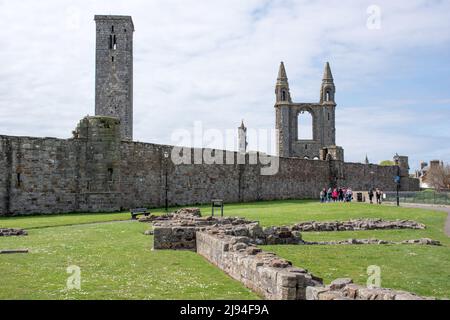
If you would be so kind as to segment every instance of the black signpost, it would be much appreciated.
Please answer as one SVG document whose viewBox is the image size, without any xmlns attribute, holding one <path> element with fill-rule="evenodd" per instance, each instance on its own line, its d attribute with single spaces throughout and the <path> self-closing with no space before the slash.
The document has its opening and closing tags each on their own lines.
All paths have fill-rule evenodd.
<svg viewBox="0 0 450 320">
<path fill-rule="evenodd" d="M 214 218 L 215 212 L 215 208 L 220 208 L 221 210 L 221 217 L 225 216 L 224 215 L 224 201 L 220 199 L 215 199 L 213 200 L 212 201 L 212 215 Z"/>
</svg>

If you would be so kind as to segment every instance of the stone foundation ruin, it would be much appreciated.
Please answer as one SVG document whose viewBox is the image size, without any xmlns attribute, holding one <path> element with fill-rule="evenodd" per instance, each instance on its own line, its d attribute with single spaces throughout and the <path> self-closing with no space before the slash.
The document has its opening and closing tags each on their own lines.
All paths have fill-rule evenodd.
<svg viewBox="0 0 450 320">
<path fill-rule="evenodd" d="M 27 231 L 20 229 L 14 229 L 4 228 L 0 228 L 0 237 L 5 236 L 3 237 L 14 236 L 24 236 L 28 235 Z"/>
<path fill-rule="evenodd" d="M 329 286 L 324 286 L 322 279 L 303 269 L 292 266 L 292 263 L 272 253 L 263 251 L 257 245 L 276 244 L 292 244 L 303 245 L 326 244 L 383 244 L 394 243 L 440 245 L 438 241 L 427 239 L 412 240 L 400 242 L 393 242 L 378 240 L 360 240 L 354 239 L 343 241 L 323 243 L 319 242 L 315 243 L 302 241 L 300 231 L 287 227 L 273 227 L 263 229 L 257 222 L 239 218 L 231 218 L 201 217 L 200 210 L 195 208 L 180 210 L 174 213 L 158 217 L 154 216 L 143 218 L 140 222 L 152 222 L 154 229 L 154 250 L 168 249 L 173 250 L 188 250 L 195 251 L 216 266 L 233 278 L 239 281 L 265 299 L 274 300 L 418 300 L 426 299 L 407 292 L 378 288 L 370 288 L 354 285 L 350 279 L 338 279 Z M 374 219 L 369 225 L 373 222 L 380 226 L 401 227 L 424 228 L 424 226 L 412 221 L 406 222 L 388 222 Z M 360 229 L 363 225 L 355 223 Z"/>
<path fill-rule="evenodd" d="M 355 219 L 348 221 L 318 222 L 314 221 L 310 222 L 304 222 L 297 224 L 292 227 L 292 230 L 297 231 L 307 232 L 312 231 L 351 231 L 372 230 L 395 229 L 425 229 L 425 225 L 414 221 L 406 220 L 400 220 L 388 221 L 380 219 Z"/>
</svg>

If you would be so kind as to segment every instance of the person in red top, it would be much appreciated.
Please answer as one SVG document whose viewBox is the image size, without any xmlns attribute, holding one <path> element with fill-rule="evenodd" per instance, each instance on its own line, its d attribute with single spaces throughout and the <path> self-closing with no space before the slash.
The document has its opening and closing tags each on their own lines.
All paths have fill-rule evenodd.
<svg viewBox="0 0 450 320">
<path fill-rule="evenodd" d="M 338 192 L 336 188 L 334 188 L 332 194 L 332 198 L 334 202 L 336 202 L 338 198 L 339 193 Z"/>
</svg>

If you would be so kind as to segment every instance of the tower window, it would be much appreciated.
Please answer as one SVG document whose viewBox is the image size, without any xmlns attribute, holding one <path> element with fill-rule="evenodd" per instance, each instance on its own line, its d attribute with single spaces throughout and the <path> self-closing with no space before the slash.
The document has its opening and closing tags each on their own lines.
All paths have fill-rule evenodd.
<svg viewBox="0 0 450 320">
<path fill-rule="evenodd" d="M 282 93 L 282 101 L 286 101 L 287 100 L 286 97 L 286 91 L 283 90 Z"/>
<path fill-rule="evenodd" d="M 113 181 L 113 170 L 112 168 L 108 168 L 108 181 L 111 182 Z"/>
<path fill-rule="evenodd" d="M 311 113 L 307 111 L 302 111 L 298 116 L 298 140 L 313 140 L 313 117 Z"/>
<path fill-rule="evenodd" d="M 113 37 L 114 36 L 110 35 L 109 40 L 109 48 L 112 49 L 113 49 Z"/>
<path fill-rule="evenodd" d="M 17 187 L 20 188 L 22 183 L 21 178 L 21 173 L 17 173 Z"/>
<path fill-rule="evenodd" d="M 111 32 L 114 33 L 114 26 L 111 27 Z"/>
<path fill-rule="evenodd" d="M 113 38 L 113 50 L 116 50 L 117 48 L 117 42 L 116 35 L 114 35 Z"/>
<path fill-rule="evenodd" d="M 330 121 L 330 113 L 328 113 L 328 121 Z"/>
<path fill-rule="evenodd" d="M 326 94 L 326 101 L 331 101 L 331 96 L 330 91 L 327 91 Z"/>
<path fill-rule="evenodd" d="M 113 55 L 111 59 L 112 59 L 112 62 L 114 62 L 114 58 L 115 59 Z"/>
</svg>

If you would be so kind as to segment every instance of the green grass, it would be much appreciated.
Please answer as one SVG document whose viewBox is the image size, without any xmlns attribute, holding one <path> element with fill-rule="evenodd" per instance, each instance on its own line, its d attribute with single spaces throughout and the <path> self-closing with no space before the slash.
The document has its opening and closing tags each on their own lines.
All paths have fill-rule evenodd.
<svg viewBox="0 0 450 320">
<path fill-rule="evenodd" d="M 0 238 L 0 249 L 29 248 L 32 253 L 23 255 L 0 255 L 0 299 L 257 299 L 254 294 L 194 253 L 169 251 L 150 251 L 152 238 L 141 234 L 149 225 L 132 222 L 111 222 L 117 220 L 130 220 L 129 213 L 85 214 L 12 218 L 0 218 L 0 227 L 23 227 L 29 230 L 29 237 Z M 421 295 L 443 298 L 450 297 L 450 238 L 443 233 L 446 213 L 427 210 L 360 204 L 320 204 L 309 201 L 274 201 L 243 204 L 227 204 L 224 213 L 229 216 L 239 216 L 260 221 L 264 226 L 279 225 L 290 225 L 303 221 L 345 220 L 355 218 L 410 219 L 427 224 L 427 230 L 409 230 L 303 233 L 304 240 L 335 240 L 351 238 L 377 238 L 387 240 L 402 240 L 426 237 L 441 241 L 442 247 L 406 245 L 324 246 L 268 246 L 264 248 L 292 261 L 297 266 L 308 269 L 318 276 L 323 277 L 326 283 L 340 277 L 353 277 L 356 283 L 365 284 L 367 277 L 366 270 L 369 265 L 378 265 L 382 269 L 382 286 L 411 291 Z M 80 266 L 82 273 L 82 291 L 65 291 L 66 269 L 71 264 Z M 210 206 L 201 206 L 202 212 L 205 216 L 211 213 Z M 153 210 L 158 215 L 164 210 Z"/>
<path fill-rule="evenodd" d="M 30 248 L 31 254 L 0 255 L 0 299 L 259 299 L 256 295 L 193 252 L 181 251 L 151 251 L 152 237 L 142 235 L 149 225 L 133 222 L 120 222 L 103 224 L 59 227 L 31 230 L 28 237 L 5 238 L 0 240 L 0 249 L 15 248 Z M 82 291 L 66 290 L 66 281 L 69 276 L 66 272 L 66 268 L 72 264 L 81 267 Z"/>
<path fill-rule="evenodd" d="M 0 217 L 0 226 L 6 228 L 21 228 L 29 230 L 34 229 L 51 227 L 62 226 L 66 226 L 95 223 L 130 220 L 131 216 L 129 212 L 125 213 L 106 213 L 81 214 L 75 213 L 71 214 L 51 215 L 22 216 L 16 217 Z"/>
</svg>

